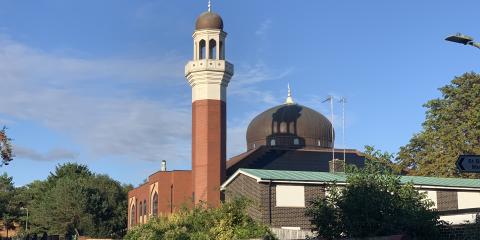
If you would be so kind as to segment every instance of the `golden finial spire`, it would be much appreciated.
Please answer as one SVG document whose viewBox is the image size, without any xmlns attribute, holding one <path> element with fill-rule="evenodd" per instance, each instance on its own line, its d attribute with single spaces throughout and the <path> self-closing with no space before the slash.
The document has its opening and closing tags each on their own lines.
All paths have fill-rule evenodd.
<svg viewBox="0 0 480 240">
<path fill-rule="evenodd" d="M 208 3 L 208 12 L 211 12 L 211 1 L 209 0 Z"/>
<path fill-rule="evenodd" d="M 294 103 L 293 99 L 291 95 L 291 91 L 289 83 L 288 83 L 287 87 L 288 89 L 288 93 L 285 103 L 288 104 L 294 104 Z"/>
</svg>

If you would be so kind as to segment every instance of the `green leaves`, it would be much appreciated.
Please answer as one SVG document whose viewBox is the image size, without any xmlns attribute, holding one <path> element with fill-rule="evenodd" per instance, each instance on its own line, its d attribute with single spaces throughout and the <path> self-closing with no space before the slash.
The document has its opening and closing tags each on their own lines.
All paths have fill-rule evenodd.
<svg viewBox="0 0 480 240">
<path fill-rule="evenodd" d="M 0 156 L 1 160 L 0 163 L 0 167 L 4 165 L 8 165 L 11 160 L 12 162 L 13 158 L 13 153 L 11 143 L 10 144 L 11 139 L 9 138 L 8 137 L 6 133 L 6 127 L 3 127 L 1 131 L 0 129 Z"/>
<path fill-rule="evenodd" d="M 30 184 L 22 190 L 20 194 L 27 204 L 30 211 L 30 217 L 29 224 L 31 232 L 38 233 L 46 232 L 50 234 L 57 234 L 61 235 L 68 234 L 73 235 L 77 232 L 83 235 L 98 237 L 110 238 L 121 237 L 123 231 L 126 227 L 127 201 L 127 194 L 129 187 L 123 186 L 118 183 L 107 176 L 94 174 L 85 166 L 72 163 L 57 166 L 56 170 L 44 181 L 37 181 Z"/>
<path fill-rule="evenodd" d="M 460 154 L 480 154 L 480 75 L 472 72 L 453 79 L 451 83 L 439 89 L 442 93 L 442 97 L 428 101 L 423 107 L 427 107 L 426 118 L 423 124 L 423 130 L 419 133 L 413 136 L 409 143 L 401 148 L 397 159 L 402 167 L 409 169 L 409 174 L 416 175 L 424 175 L 448 177 L 473 177 L 473 174 L 467 175 L 461 175 L 456 169 L 455 162 Z"/>
<path fill-rule="evenodd" d="M 327 189 L 328 195 L 324 198 L 319 198 L 313 201 L 306 214 L 311 217 L 312 224 L 320 236 L 327 239 L 335 239 L 343 237 L 367 237 L 406 234 L 423 239 L 435 239 L 440 223 L 436 212 L 430 209 L 432 203 L 426 199 L 425 195 L 415 190 L 411 184 L 402 185 L 398 176 L 373 169 L 368 167 L 364 169 L 353 169 L 347 178 L 347 185 L 341 188 L 335 185 L 331 186 Z"/>
<path fill-rule="evenodd" d="M 257 238 L 274 239 L 267 227 L 255 221 L 247 215 L 246 210 L 249 202 L 244 199 L 235 199 L 230 202 L 224 203 L 218 208 L 207 208 L 203 206 L 198 206 L 190 210 L 184 209 L 170 216 L 151 219 L 147 224 L 138 226 L 128 232 L 124 239 L 128 240 L 152 240 L 169 239 L 202 240 L 216 239 L 220 240 L 243 239 Z"/>
</svg>

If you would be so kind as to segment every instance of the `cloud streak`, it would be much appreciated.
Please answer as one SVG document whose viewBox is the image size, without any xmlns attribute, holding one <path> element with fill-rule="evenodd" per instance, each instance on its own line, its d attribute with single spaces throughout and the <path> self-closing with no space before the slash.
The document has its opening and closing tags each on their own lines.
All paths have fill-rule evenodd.
<svg viewBox="0 0 480 240">
<path fill-rule="evenodd" d="M 174 161 L 189 159 L 190 137 L 190 108 L 175 104 L 175 100 L 171 101 L 163 101 L 153 98 L 146 98 L 129 90 L 124 84 L 132 84 L 161 89 L 163 85 L 175 82 L 182 77 L 179 57 L 172 56 L 156 59 L 90 59 L 56 55 L 40 51 L 11 40 L 2 38 L 0 44 L 0 86 L 7 90 L 2 92 L 2 101 L 0 101 L 0 113 L 11 119 L 27 120 L 39 123 L 44 127 L 64 133 L 75 143 L 80 144 L 95 158 L 110 157 L 119 157 L 152 161 L 162 159 L 170 159 Z M 60 149 L 52 149 L 43 154 L 34 151 L 26 147 L 18 147 L 17 156 L 43 161 L 72 158 L 76 155 Z"/>
</svg>

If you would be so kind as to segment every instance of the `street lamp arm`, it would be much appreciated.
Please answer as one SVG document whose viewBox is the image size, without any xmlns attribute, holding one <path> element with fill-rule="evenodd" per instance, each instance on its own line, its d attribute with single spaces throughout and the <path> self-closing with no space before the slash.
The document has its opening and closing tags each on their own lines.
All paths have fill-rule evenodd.
<svg viewBox="0 0 480 240">
<path fill-rule="evenodd" d="M 468 44 L 477 48 L 480 49 L 480 42 L 472 42 L 474 41 L 468 43 Z"/>
</svg>

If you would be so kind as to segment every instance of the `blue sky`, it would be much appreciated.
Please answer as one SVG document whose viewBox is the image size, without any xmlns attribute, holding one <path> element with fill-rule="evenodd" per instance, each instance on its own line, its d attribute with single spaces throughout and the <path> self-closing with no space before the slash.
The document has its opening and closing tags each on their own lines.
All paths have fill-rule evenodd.
<svg viewBox="0 0 480 240">
<path fill-rule="evenodd" d="M 192 35 L 195 18 L 206 9 L 207 1 L 126 1 L 122 0 L 86 1 L 0 1 L 0 85 L 2 96 L 0 103 L 0 125 L 7 125 L 15 146 L 16 157 L 12 164 L 0 169 L 13 176 L 16 185 L 24 185 L 36 179 L 44 179 L 57 164 L 72 161 L 86 164 L 95 172 L 107 174 L 124 183 L 139 184 L 150 174 L 159 169 L 161 159 L 167 159 L 169 169 L 190 169 L 190 88 L 183 76 L 183 67 L 192 56 Z M 286 84 L 290 83 L 295 101 L 329 115 L 328 105 L 321 101 L 329 95 L 346 97 L 346 147 L 361 149 L 368 144 L 394 153 L 421 129 L 425 110 L 422 106 L 428 100 L 440 96 L 437 88 L 446 84 L 455 76 L 477 69 L 480 52 L 476 49 L 443 41 L 448 34 L 460 32 L 480 38 L 478 27 L 480 2 L 474 1 L 264 1 L 245 0 L 241 1 L 213 1 L 213 10 L 222 14 L 228 38 L 226 44 L 226 58 L 234 64 L 236 72 L 228 89 L 228 156 L 245 151 L 245 130 L 250 120 L 264 110 L 283 102 L 286 96 Z M 340 120 L 340 104 L 335 104 L 335 120 Z M 341 132 L 340 125 L 336 124 L 337 133 Z M 337 140 L 336 145 L 342 148 L 342 142 Z"/>
</svg>

